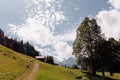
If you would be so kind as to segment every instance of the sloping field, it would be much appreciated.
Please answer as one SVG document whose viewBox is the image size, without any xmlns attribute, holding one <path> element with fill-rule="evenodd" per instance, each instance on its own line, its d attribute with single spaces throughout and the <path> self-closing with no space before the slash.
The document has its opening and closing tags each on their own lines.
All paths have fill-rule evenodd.
<svg viewBox="0 0 120 80">
<path fill-rule="evenodd" d="M 60 66 L 56 66 L 45 63 L 42 62 L 28 56 L 20 54 L 12 50 L 7 48 L 0 45 L 0 80 L 27 80 L 25 79 L 30 80 L 81 80 L 79 79 L 75 79 L 78 77 L 82 77 L 82 80 L 101 80 L 102 77 L 101 76 L 100 77 L 101 73 L 98 73 L 98 76 L 94 76 L 89 74 L 85 72 L 83 72 L 77 69 L 70 69 L 64 68 Z M 106 74 L 108 78 L 108 80 L 120 80 L 120 73 L 115 73 L 114 76 L 110 77 L 108 71 Z"/>
<path fill-rule="evenodd" d="M 13 50 L 7 48 L 0 45 L 0 80 L 12 80 L 16 78 L 22 74 L 23 73 L 29 70 L 32 66 L 34 62 L 33 58 L 20 54 L 18 54 L 18 53 L 13 51 Z"/>
</svg>

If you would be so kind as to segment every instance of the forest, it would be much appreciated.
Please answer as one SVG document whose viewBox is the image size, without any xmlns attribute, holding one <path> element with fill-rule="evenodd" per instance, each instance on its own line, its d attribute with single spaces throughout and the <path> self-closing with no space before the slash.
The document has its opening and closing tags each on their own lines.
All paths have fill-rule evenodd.
<svg viewBox="0 0 120 80">
<path fill-rule="evenodd" d="M 3 34 L 5 33 L 0 29 L 0 44 L 4 45 L 6 47 L 18 52 L 29 56 L 34 57 L 39 55 L 39 53 L 36 49 L 35 51 L 34 45 L 33 47 L 30 43 L 29 45 L 29 42 L 24 43 L 23 40 L 19 41 L 16 40 L 18 39 L 9 38 Z"/>
<path fill-rule="evenodd" d="M 16 37 L 16 39 L 10 38 L 9 38 L 3 34 L 5 33 L 0 29 L 0 44 L 15 51 L 25 55 L 30 56 L 34 58 L 37 56 L 42 56 L 41 53 L 36 50 L 33 45 L 32 45 L 28 42 L 24 43 L 26 42 L 23 42 L 23 40 L 19 41 L 18 42 Z M 46 55 L 48 56 L 45 56 L 43 60 L 40 61 L 42 61 L 50 64 L 54 64 L 54 61 L 53 56 L 52 56 Z"/>
</svg>

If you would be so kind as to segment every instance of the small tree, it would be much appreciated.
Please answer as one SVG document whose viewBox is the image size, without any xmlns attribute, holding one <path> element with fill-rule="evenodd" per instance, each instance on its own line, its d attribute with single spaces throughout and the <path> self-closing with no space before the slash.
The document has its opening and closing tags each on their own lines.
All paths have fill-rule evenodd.
<svg viewBox="0 0 120 80">
<path fill-rule="evenodd" d="M 53 65 L 54 64 L 54 60 L 52 56 L 48 56 L 46 57 L 45 58 L 45 62 Z"/>
</svg>

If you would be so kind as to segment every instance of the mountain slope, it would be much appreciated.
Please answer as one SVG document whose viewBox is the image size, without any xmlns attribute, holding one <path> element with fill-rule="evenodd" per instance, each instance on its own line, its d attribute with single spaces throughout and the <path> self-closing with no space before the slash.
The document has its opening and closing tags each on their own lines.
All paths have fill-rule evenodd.
<svg viewBox="0 0 120 80">
<path fill-rule="evenodd" d="M 30 69 L 34 63 L 34 59 L 30 57 L 20 54 L 19 54 L 16 52 L 12 50 L 0 45 L 0 80 L 12 80 L 16 78 L 22 74 L 23 73 Z"/>
<path fill-rule="evenodd" d="M 93 80 L 94 77 L 95 78 L 98 80 L 100 79 L 101 80 L 101 76 L 100 77 L 91 75 L 84 73 L 79 70 L 75 69 L 67 69 L 60 66 L 56 66 L 45 63 L 44 63 L 33 58 L 22 54 L 20 54 L 12 50 L 0 45 L 0 80 L 77 80 L 74 78 L 79 77 L 81 77 L 82 75 L 82 80 Z M 110 78 L 113 78 L 108 80 L 119 80 L 120 78 L 119 73 L 114 74 L 114 76 L 112 77 L 108 76 L 110 74 L 106 73 L 106 75 Z M 100 72 L 99 75 L 101 75 L 101 74 Z M 91 77 L 92 79 L 90 79 Z"/>
<path fill-rule="evenodd" d="M 74 73 L 74 71 L 75 70 L 66 69 L 60 66 L 55 66 L 45 63 L 44 63 L 33 58 L 22 54 L 19 54 L 16 52 L 1 45 L 0 46 L 0 80 L 14 80 L 14 79 L 18 80 L 23 79 L 21 80 L 26 80 L 26 78 L 29 79 L 29 74 L 34 76 L 32 78 L 31 80 L 69 80 L 67 79 L 71 80 L 75 80 L 75 76 L 76 76 L 80 73 L 77 69 L 75 72 L 76 72 L 78 73 Z M 39 64 L 38 71 L 34 73 L 33 69 L 34 71 L 35 67 L 34 69 L 35 64 Z M 30 72 L 32 72 L 33 70 L 33 73 Z M 28 77 L 25 77 L 26 76 Z"/>
</svg>

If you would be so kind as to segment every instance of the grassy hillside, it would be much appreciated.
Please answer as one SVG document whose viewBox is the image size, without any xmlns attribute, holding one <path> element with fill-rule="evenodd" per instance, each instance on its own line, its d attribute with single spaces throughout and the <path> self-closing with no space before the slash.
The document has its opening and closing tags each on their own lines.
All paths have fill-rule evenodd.
<svg viewBox="0 0 120 80">
<path fill-rule="evenodd" d="M 32 65 L 34 61 L 33 58 L 25 56 L 26 55 L 19 54 L 15 52 L 14 51 L 0 45 L 0 80 L 13 80 L 14 79 L 26 71 L 29 70 Z"/>
<path fill-rule="evenodd" d="M 80 74 L 84 75 L 77 70 L 66 69 L 62 67 L 58 66 L 55 66 L 48 64 L 35 60 L 35 59 L 28 56 L 27 56 L 20 54 L 19 54 L 16 52 L 1 45 L 0 46 L 0 80 L 11 80 L 15 79 L 20 77 L 19 76 L 25 73 L 28 73 L 29 71 L 32 67 L 34 63 L 39 63 L 39 69 L 37 73 L 34 78 L 34 80 L 75 80 L 75 76 L 79 76 L 77 75 Z M 76 72 L 78 73 L 74 73 L 74 71 Z"/>
<path fill-rule="evenodd" d="M 80 70 L 71 69 L 67 69 L 60 66 L 55 66 L 48 64 L 47 64 L 40 62 L 39 66 L 39 70 L 35 77 L 35 80 L 77 80 L 74 78 L 80 75 L 84 76 L 82 75 L 85 75 L 81 72 L 80 71 Z"/>
<path fill-rule="evenodd" d="M 82 76 L 82 80 L 101 80 L 101 73 L 97 73 L 99 74 L 98 76 L 94 76 L 87 73 L 88 72 L 83 72 L 79 70 L 73 69 L 67 69 L 59 66 L 55 66 L 45 63 L 39 61 L 33 58 L 20 54 L 19 55 L 16 51 L 15 53 L 14 51 L 0 45 L 0 80 L 11 80 L 20 79 L 18 78 L 22 76 L 21 75 L 25 74 L 29 75 L 30 72 L 31 74 L 32 67 L 34 70 L 34 64 L 39 64 L 38 70 L 36 74 L 35 72 L 35 75 L 32 80 L 76 80 L 75 78 L 79 76 Z M 108 80 L 120 80 L 120 74 L 118 73 L 114 74 L 114 76 L 112 77 L 108 76 L 108 74 L 107 72 L 106 74 L 108 77 Z M 22 78 L 22 80 L 25 80 L 26 80 L 26 78 L 24 79 L 24 75 Z"/>
<path fill-rule="evenodd" d="M 58 66 L 55 66 L 48 64 L 40 62 L 39 66 L 39 70 L 34 79 L 35 80 L 79 80 L 81 79 L 76 79 L 76 77 L 82 77 L 82 80 L 103 80 L 103 76 L 102 78 L 101 74 L 102 76 L 101 72 L 97 72 L 98 75 L 94 75 L 90 74 L 89 73 L 85 71 L 81 71 L 77 69 L 69 69 Z M 109 72 L 104 73 L 106 74 L 106 79 L 104 80 L 120 80 L 120 73 L 114 73 L 114 75 L 112 76 L 110 76 Z"/>
</svg>

